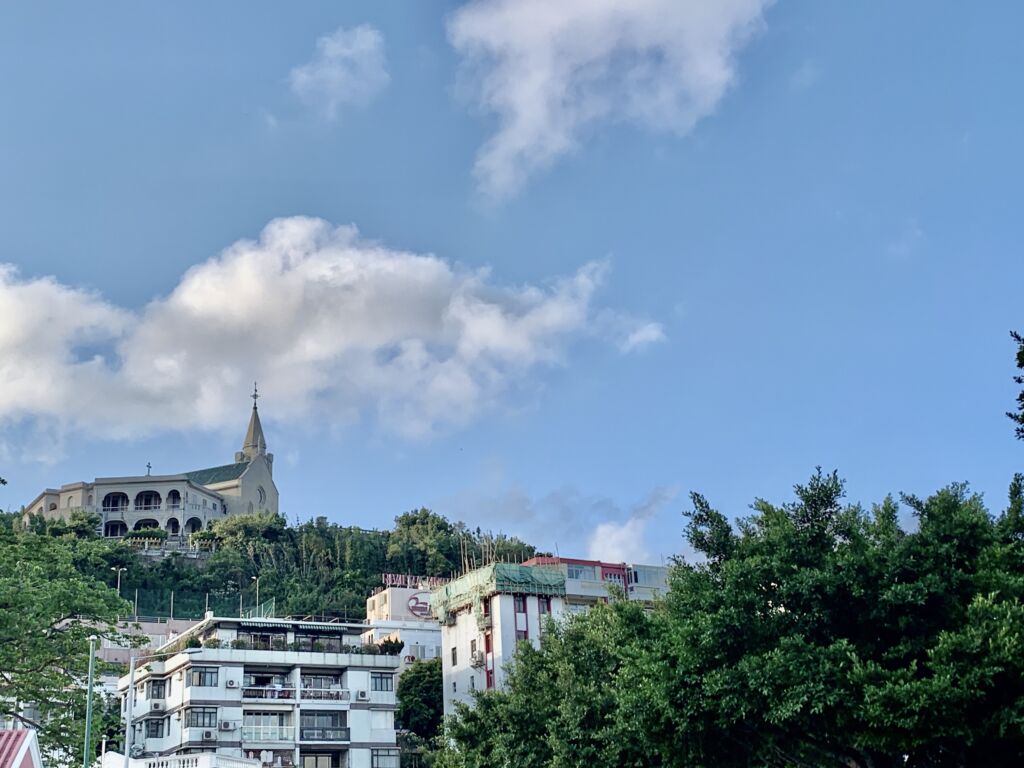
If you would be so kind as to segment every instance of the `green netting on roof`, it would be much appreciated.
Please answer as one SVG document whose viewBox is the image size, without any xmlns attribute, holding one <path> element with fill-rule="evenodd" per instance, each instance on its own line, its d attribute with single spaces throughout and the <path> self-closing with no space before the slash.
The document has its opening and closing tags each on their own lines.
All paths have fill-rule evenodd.
<svg viewBox="0 0 1024 768">
<path fill-rule="evenodd" d="M 209 485 L 236 479 L 242 474 L 249 465 L 249 462 L 242 462 L 194 471 L 185 473 L 188 479 L 200 485 Z"/>
<path fill-rule="evenodd" d="M 565 579 L 562 573 L 555 568 L 502 563 L 495 563 L 475 570 L 434 590 L 431 595 L 430 604 L 433 615 L 442 622 L 459 608 L 475 603 L 487 596 L 496 593 L 553 596 L 566 596 Z"/>
</svg>

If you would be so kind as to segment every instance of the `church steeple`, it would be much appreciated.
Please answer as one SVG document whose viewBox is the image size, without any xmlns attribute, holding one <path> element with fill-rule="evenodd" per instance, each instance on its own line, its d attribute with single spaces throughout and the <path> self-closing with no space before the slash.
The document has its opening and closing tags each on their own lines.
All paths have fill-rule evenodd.
<svg viewBox="0 0 1024 768">
<path fill-rule="evenodd" d="M 267 455 L 267 445 L 258 412 L 257 403 L 259 396 L 257 387 L 254 382 L 254 393 L 250 396 L 253 400 L 253 406 L 251 415 L 242 449 L 236 456 L 236 461 L 251 461 L 257 457 Z"/>
</svg>

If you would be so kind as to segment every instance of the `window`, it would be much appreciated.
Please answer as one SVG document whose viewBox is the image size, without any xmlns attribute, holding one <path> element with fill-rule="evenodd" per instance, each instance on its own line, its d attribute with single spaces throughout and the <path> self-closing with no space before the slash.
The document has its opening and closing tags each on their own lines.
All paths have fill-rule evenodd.
<svg viewBox="0 0 1024 768">
<path fill-rule="evenodd" d="M 471 675 L 469 681 L 470 684 L 469 687 L 471 691 L 476 689 L 475 682 L 475 675 Z"/>
<path fill-rule="evenodd" d="M 595 576 L 595 571 L 593 566 L 587 566 L 576 564 L 567 564 L 567 578 L 582 580 L 594 580 Z"/>
<path fill-rule="evenodd" d="M 400 768 L 400 749 L 379 749 L 371 749 L 371 768 Z"/>
<path fill-rule="evenodd" d="M 485 653 L 492 653 L 492 636 L 489 632 L 484 635 L 484 649 Z"/>
<path fill-rule="evenodd" d="M 262 486 L 259 486 L 257 490 L 258 497 L 259 503 L 261 507 L 266 504 L 267 496 L 266 492 Z"/>
<path fill-rule="evenodd" d="M 218 683 L 218 672 L 217 668 L 209 667 L 194 667 L 189 670 L 186 680 L 188 686 L 203 687 L 215 687 Z"/>
<path fill-rule="evenodd" d="M 452 680 L 452 691 L 453 693 L 457 693 L 457 685 L 456 681 Z"/>
<path fill-rule="evenodd" d="M 371 691 L 393 691 L 393 674 L 389 673 L 371 672 Z"/>
<path fill-rule="evenodd" d="M 516 635 L 516 641 L 528 640 L 528 632 L 525 630 L 516 630 L 515 637 Z"/>
<path fill-rule="evenodd" d="M 302 759 L 301 768 L 337 768 L 339 760 L 336 753 L 332 754 L 302 754 Z M 288 758 L 291 759 L 291 753 L 288 753 Z"/>
<path fill-rule="evenodd" d="M 218 711 L 216 707 L 191 707 L 186 712 L 186 727 L 207 728 L 212 728 L 217 726 L 217 713 Z"/>
<path fill-rule="evenodd" d="M 486 672 L 486 689 L 494 689 L 494 673 L 492 669 L 488 669 Z"/>
<path fill-rule="evenodd" d="M 470 649 L 471 657 L 475 655 L 477 651 L 477 639 L 472 639 L 470 645 Z"/>
<path fill-rule="evenodd" d="M 163 738 L 164 734 L 164 719 L 153 719 L 145 721 L 145 738 Z"/>
<path fill-rule="evenodd" d="M 621 586 L 624 585 L 624 579 L 622 574 L 618 572 L 610 572 L 604 574 L 605 581 L 609 582 L 614 583 Z"/>
<path fill-rule="evenodd" d="M 166 681 L 162 679 L 154 680 L 150 683 L 150 691 L 149 698 L 154 699 L 161 699 L 165 698 L 166 692 Z"/>
<path fill-rule="evenodd" d="M 484 616 L 489 616 L 491 611 L 491 603 L 490 598 L 484 598 L 482 601 L 482 612 Z"/>
<path fill-rule="evenodd" d="M 452 666 L 457 666 L 458 663 L 457 658 L 457 648 L 452 646 L 451 651 L 451 662 Z"/>
<path fill-rule="evenodd" d="M 513 599 L 514 599 L 514 613 L 526 613 L 526 597 L 523 595 L 515 595 Z"/>
</svg>

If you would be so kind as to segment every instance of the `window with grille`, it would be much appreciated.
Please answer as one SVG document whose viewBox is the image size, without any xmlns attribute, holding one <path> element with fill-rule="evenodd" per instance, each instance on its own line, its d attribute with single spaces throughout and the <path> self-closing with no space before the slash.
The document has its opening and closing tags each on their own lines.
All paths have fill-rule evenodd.
<svg viewBox="0 0 1024 768">
<path fill-rule="evenodd" d="M 400 768 L 400 749 L 384 749 L 378 748 L 371 750 L 371 768 Z"/>
<path fill-rule="evenodd" d="M 390 673 L 386 673 L 372 672 L 370 676 L 371 680 L 371 691 L 393 691 L 393 675 Z"/>
<path fill-rule="evenodd" d="M 212 728 L 217 726 L 217 707 L 190 707 L 186 713 L 186 727 L 207 728 Z"/>
</svg>

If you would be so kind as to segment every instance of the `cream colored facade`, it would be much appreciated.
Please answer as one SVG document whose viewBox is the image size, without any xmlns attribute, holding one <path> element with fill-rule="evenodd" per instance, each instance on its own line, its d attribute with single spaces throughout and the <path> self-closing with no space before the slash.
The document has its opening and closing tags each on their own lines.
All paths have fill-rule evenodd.
<svg viewBox="0 0 1024 768">
<path fill-rule="evenodd" d="M 279 496 L 272 477 L 273 455 L 268 452 L 257 408 L 254 403 L 242 449 L 236 453 L 234 463 L 172 475 L 149 475 L 97 478 L 93 481 L 66 484 L 57 489 L 46 489 L 24 508 L 25 519 L 37 514 L 47 519 L 67 519 L 74 510 L 82 510 L 100 514 L 102 535 L 116 537 L 130 530 L 159 527 L 175 538 L 203 529 L 228 515 L 258 511 L 278 512 Z"/>
</svg>

